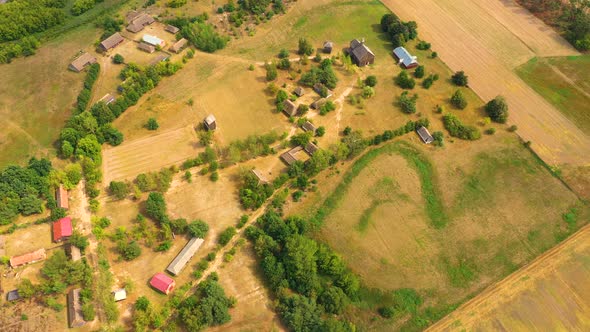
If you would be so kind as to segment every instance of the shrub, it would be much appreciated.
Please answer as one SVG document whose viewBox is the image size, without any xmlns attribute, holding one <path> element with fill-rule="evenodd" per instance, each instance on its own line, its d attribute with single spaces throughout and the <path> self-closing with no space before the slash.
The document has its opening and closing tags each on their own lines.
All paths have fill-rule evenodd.
<svg viewBox="0 0 590 332">
<path fill-rule="evenodd" d="M 489 128 L 484 132 L 488 135 L 492 135 L 495 134 L 496 130 L 496 129 L 492 127 L 493 128 Z"/>
<path fill-rule="evenodd" d="M 113 56 L 113 63 L 118 64 L 123 64 L 124 62 L 124 57 L 118 53 Z"/>
<path fill-rule="evenodd" d="M 507 122 L 508 114 L 508 106 L 505 100 L 502 96 L 497 96 L 486 104 L 485 110 L 488 115 L 494 122 L 503 123 Z"/>
<path fill-rule="evenodd" d="M 429 50 L 431 48 L 431 44 L 427 42 L 423 41 L 419 41 L 416 46 L 417 49 L 422 50 Z"/>
<path fill-rule="evenodd" d="M 367 86 L 374 87 L 375 87 L 377 83 L 377 79 L 376 76 L 372 75 L 371 75 L 367 77 L 364 82 Z"/>
<path fill-rule="evenodd" d="M 375 89 L 370 86 L 366 86 L 362 88 L 361 95 L 364 99 L 368 99 L 374 96 L 375 94 Z"/>
<path fill-rule="evenodd" d="M 210 178 L 211 181 L 215 182 L 219 180 L 219 175 L 217 171 L 215 171 L 211 173 Z"/>
<path fill-rule="evenodd" d="M 118 200 L 121 200 L 125 198 L 129 193 L 129 188 L 128 184 L 124 182 L 112 181 L 110 182 L 109 189 L 110 193 Z"/>
<path fill-rule="evenodd" d="M 384 318 L 386 318 L 388 319 L 393 317 L 395 312 L 394 308 L 390 306 L 386 306 L 388 307 L 382 307 L 378 309 L 379 314 Z"/>
<path fill-rule="evenodd" d="M 281 59 L 290 57 L 289 56 L 289 52 L 288 50 L 283 48 L 279 51 L 278 56 Z"/>
<path fill-rule="evenodd" d="M 423 78 L 425 74 L 425 67 L 423 65 L 419 65 L 415 70 L 414 73 L 414 77 L 417 78 Z"/>
<path fill-rule="evenodd" d="M 248 221 L 249 217 L 246 215 L 242 215 L 240 218 L 239 223 L 238 221 L 237 228 L 239 229 L 243 227 Z"/>
<path fill-rule="evenodd" d="M 436 52 L 432 52 L 430 56 L 432 59 L 433 57 L 433 59 L 438 57 L 438 53 Z"/>
<path fill-rule="evenodd" d="M 191 237 L 195 237 L 204 239 L 207 234 L 209 230 L 209 228 L 208 224 L 201 220 L 195 220 L 188 225 L 188 233 Z"/>
<path fill-rule="evenodd" d="M 436 146 L 442 147 L 444 144 L 444 137 L 442 132 L 440 131 L 435 131 L 437 132 L 433 132 L 432 136 L 434 140 L 433 144 Z"/>
<path fill-rule="evenodd" d="M 298 52 L 296 52 L 300 55 L 310 56 L 313 52 L 314 49 L 312 45 L 304 38 L 300 38 L 298 44 Z"/>
<path fill-rule="evenodd" d="M 236 233 L 237 233 L 235 228 L 233 227 L 228 227 L 219 235 L 218 242 L 223 246 L 224 246 L 230 242 L 230 241 Z"/>
<path fill-rule="evenodd" d="M 454 75 L 453 74 L 451 79 L 454 84 L 458 86 L 467 86 L 468 84 L 468 78 L 463 71 L 458 71 Z"/>
<path fill-rule="evenodd" d="M 400 72 L 400 73 L 395 79 L 396 84 L 402 88 L 405 89 L 413 89 L 415 86 L 415 80 L 408 75 L 407 71 L 404 70 Z"/>
<path fill-rule="evenodd" d="M 470 140 L 476 140 L 481 138 L 481 134 L 479 130 L 472 126 L 467 126 L 463 125 L 461 121 L 457 117 L 452 114 L 447 114 L 443 116 L 443 122 L 444 126 L 449 132 L 451 136 L 456 137 L 463 139 Z"/>
<path fill-rule="evenodd" d="M 454 94 L 452 96 L 450 100 L 451 104 L 456 108 L 461 110 L 466 108 L 467 106 L 467 101 L 460 90 L 456 90 Z"/>
<path fill-rule="evenodd" d="M 514 132 L 517 131 L 518 127 L 515 125 L 511 125 L 507 130 L 510 132 Z"/>
<path fill-rule="evenodd" d="M 325 135 L 325 132 L 326 130 L 324 126 L 319 126 L 321 127 L 318 127 L 315 134 L 317 137 L 321 137 Z"/>
<path fill-rule="evenodd" d="M 407 114 L 412 114 L 416 112 L 416 100 L 418 99 L 418 95 L 416 94 L 410 97 L 408 91 L 404 91 L 397 100 L 402 111 Z"/>
<path fill-rule="evenodd" d="M 156 119 L 154 118 L 149 118 L 145 126 L 148 130 L 155 130 L 159 128 L 159 125 Z"/>
</svg>

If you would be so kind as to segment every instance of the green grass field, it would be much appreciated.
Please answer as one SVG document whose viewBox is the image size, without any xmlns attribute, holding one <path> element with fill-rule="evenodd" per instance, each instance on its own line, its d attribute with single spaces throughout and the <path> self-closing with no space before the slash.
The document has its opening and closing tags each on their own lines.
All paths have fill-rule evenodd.
<svg viewBox="0 0 590 332">
<path fill-rule="evenodd" d="M 558 109 L 575 124 L 581 129 L 585 131 L 590 131 L 590 55 L 582 56 L 560 57 L 550 58 L 535 58 L 531 60 L 517 69 L 518 75 L 537 92 Z"/>
</svg>

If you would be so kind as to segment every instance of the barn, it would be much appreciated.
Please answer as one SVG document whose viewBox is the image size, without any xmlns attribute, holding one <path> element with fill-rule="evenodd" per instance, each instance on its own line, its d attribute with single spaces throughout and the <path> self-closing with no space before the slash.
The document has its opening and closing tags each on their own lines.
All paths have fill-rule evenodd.
<svg viewBox="0 0 590 332">
<path fill-rule="evenodd" d="M 163 40 L 155 36 L 147 34 L 144 34 L 142 38 L 142 41 L 150 45 L 152 45 L 156 47 L 164 47 L 166 44 L 167 43 Z"/>
<path fill-rule="evenodd" d="M 374 53 L 364 44 L 364 39 L 359 41 L 358 39 L 355 39 L 350 42 L 350 48 L 348 49 L 348 53 L 351 57 L 352 60 L 357 66 L 362 67 L 374 63 L 375 57 Z"/>
<path fill-rule="evenodd" d="M 116 32 L 100 43 L 99 47 L 105 52 L 113 48 L 114 48 L 120 44 L 124 41 L 124 39 L 120 33 Z"/>
<path fill-rule="evenodd" d="M 398 47 L 393 50 L 393 53 L 398 60 L 401 65 L 405 68 L 408 69 L 413 68 L 418 66 L 417 58 L 416 56 L 412 56 L 404 47 Z"/>
<path fill-rule="evenodd" d="M 182 38 L 179 40 L 170 47 L 170 51 L 175 52 L 173 53 L 178 53 L 187 45 L 188 41 L 187 39 L 183 38 Z"/>
<path fill-rule="evenodd" d="M 433 142 L 434 140 L 430 133 L 429 133 L 428 129 L 423 126 L 422 126 L 416 130 L 417 133 L 421 139 L 425 144 L 429 144 Z"/>
<path fill-rule="evenodd" d="M 168 294 L 173 290 L 175 286 L 175 282 L 174 280 L 163 273 L 157 273 L 151 278 L 150 283 L 150 285 L 155 289 L 167 295 Z"/>
<path fill-rule="evenodd" d="M 175 258 L 169 265 L 166 270 L 170 273 L 176 276 L 180 273 L 189 261 L 194 255 L 200 247 L 203 244 L 204 240 L 200 238 L 193 237 L 185 246 Z"/>
<path fill-rule="evenodd" d="M 144 13 L 140 13 L 133 11 L 127 15 L 127 19 L 129 23 L 126 29 L 131 32 L 135 33 L 139 32 L 144 29 L 144 27 L 151 24 L 155 22 L 155 19 L 151 16 Z"/>
<path fill-rule="evenodd" d="M 30 253 L 29 253 L 19 256 L 15 256 L 10 259 L 10 266 L 14 268 L 15 268 L 19 266 L 30 264 L 46 259 L 46 252 L 43 248 Z"/>
<path fill-rule="evenodd" d="M 98 62 L 96 58 L 90 54 L 86 52 L 85 52 L 77 58 L 71 63 L 70 64 L 68 68 L 73 71 L 77 72 L 81 72 L 85 67 L 95 63 Z"/>
</svg>

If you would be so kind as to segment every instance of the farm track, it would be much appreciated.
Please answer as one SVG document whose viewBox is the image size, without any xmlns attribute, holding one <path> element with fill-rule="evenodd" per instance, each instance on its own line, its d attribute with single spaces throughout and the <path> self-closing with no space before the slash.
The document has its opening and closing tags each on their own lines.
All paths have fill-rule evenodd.
<svg viewBox="0 0 590 332">
<path fill-rule="evenodd" d="M 514 68 L 535 56 L 558 56 L 575 55 L 579 54 L 551 29 L 527 11 L 510 1 L 469 0 L 382 0 L 383 3 L 404 20 L 413 20 L 417 21 L 421 38 L 432 43 L 434 49 L 445 63 L 454 71 L 464 70 L 470 79 L 470 86 L 485 102 L 500 94 L 506 97 L 512 111 L 509 122 L 518 125 L 518 132 L 524 141 L 531 141 L 533 150 L 546 162 L 552 165 L 561 164 L 584 165 L 590 164 L 590 138 L 572 123 L 567 118 L 540 96 L 514 73 Z"/>
<path fill-rule="evenodd" d="M 511 298 L 518 296 L 536 279 L 554 271 L 556 265 L 562 262 L 568 252 L 575 249 L 587 248 L 590 244 L 590 224 L 583 227 L 563 242 L 544 253 L 531 262 L 497 283 L 492 285 L 472 299 L 462 305 L 450 314 L 427 329 L 426 331 L 449 331 L 457 329 L 456 322 L 460 321 L 463 327 L 469 327 L 473 325 L 484 317 L 500 302 L 506 302 Z"/>
</svg>

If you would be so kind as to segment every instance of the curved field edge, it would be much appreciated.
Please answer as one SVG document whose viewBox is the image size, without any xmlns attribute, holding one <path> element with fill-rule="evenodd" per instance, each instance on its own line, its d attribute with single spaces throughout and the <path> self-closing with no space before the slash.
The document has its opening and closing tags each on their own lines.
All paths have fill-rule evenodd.
<svg viewBox="0 0 590 332">
<path fill-rule="evenodd" d="M 344 176 L 342 180 L 332 193 L 323 203 L 317 211 L 315 215 L 315 220 L 321 223 L 338 207 L 340 202 L 344 197 L 354 179 L 359 175 L 362 170 L 383 153 L 394 153 L 398 154 L 408 161 L 409 165 L 416 171 L 420 179 L 422 195 L 426 203 L 425 208 L 428 216 L 433 227 L 438 228 L 444 227 L 448 222 L 448 217 L 445 212 L 435 181 L 434 171 L 432 165 L 428 159 L 408 143 L 402 141 L 398 141 L 372 150 L 366 153 L 353 163 L 350 169 Z"/>
</svg>

